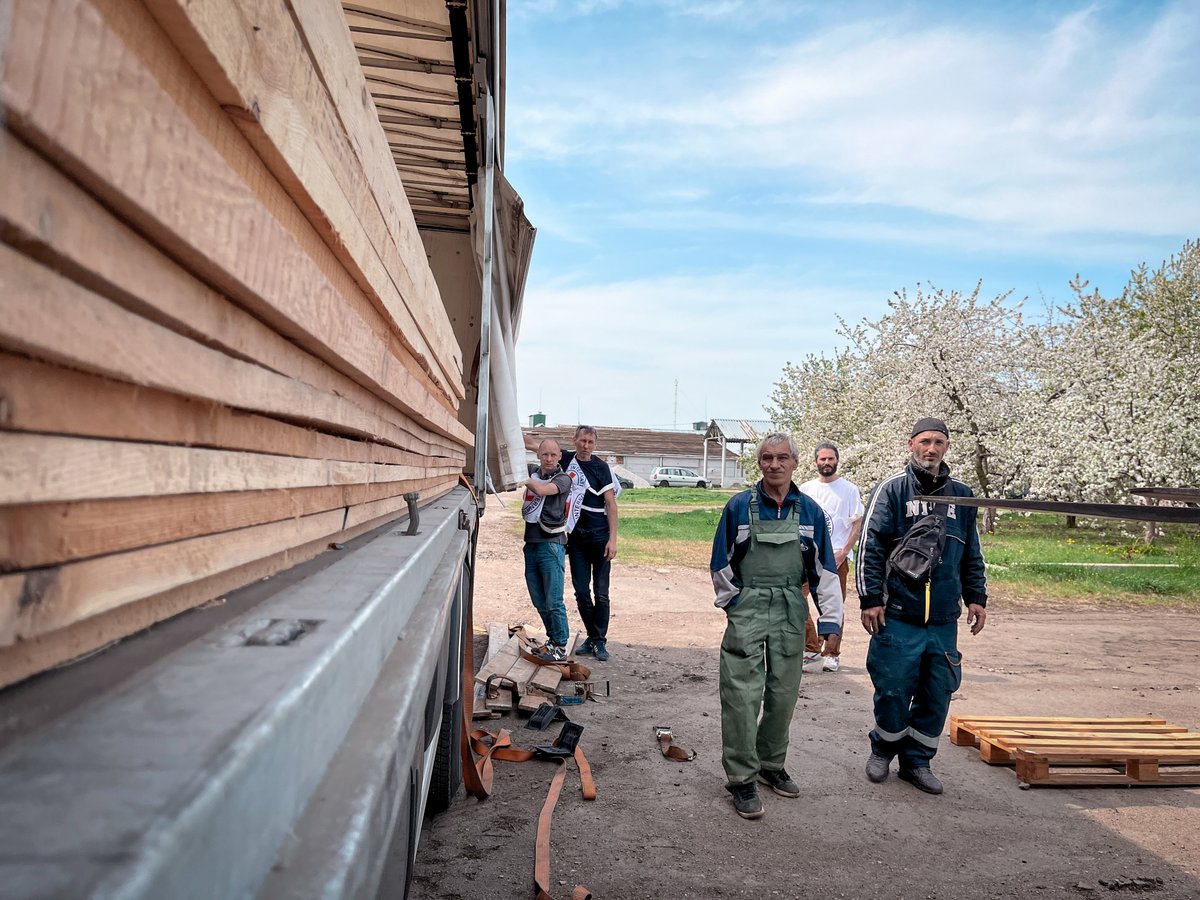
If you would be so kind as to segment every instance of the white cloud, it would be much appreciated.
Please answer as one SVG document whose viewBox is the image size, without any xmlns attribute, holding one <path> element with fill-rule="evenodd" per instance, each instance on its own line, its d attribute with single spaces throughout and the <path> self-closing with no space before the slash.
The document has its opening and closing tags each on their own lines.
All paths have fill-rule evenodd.
<svg viewBox="0 0 1200 900">
<path fill-rule="evenodd" d="M 708 69 L 689 78 L 654 68 L 590 73 L 579 79 L 549 79 L 535 88 L 538 102 L 521 106 L 510 132 L 510 156 L 567 160 L 647 174 L 666 169 L 719 183 L 746 169 L 773 172 L 782 185 L 809 192 L 808 199 L 854 206 L 885 205 L 1040 235 L 1079 232 L 1191 234 L 1200 218 L 1200 187 L 1195 178 L 1194 152 L 1200 144 L 1200 66 L 1190 41 L 1200 30 L 1200 6 L 1179 2 L 1139 31 L 1103 21 L 1094 7 L 1071 12 L 1042 33 L 1029 33 L 1020 21 L 1004 31 L 919 23 L 902 16 L 833 26 L 783 47 L 691 48 L 711 54 Z"/>
</svg>

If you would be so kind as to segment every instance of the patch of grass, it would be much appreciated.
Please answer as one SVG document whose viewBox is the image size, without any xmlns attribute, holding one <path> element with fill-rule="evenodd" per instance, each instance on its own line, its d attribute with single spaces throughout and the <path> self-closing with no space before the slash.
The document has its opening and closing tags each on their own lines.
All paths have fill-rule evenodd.
<svg viewBox="0 0 1200 900">
<path fill-rule="evenodd" d="M 736 491 L 723 489 L 700 489 L 694 488 L 646 488 L 628 489 L 622 492 L 617 502 L 621 506 L 653 505 L 658 506 L 710 506 L 721 508 Z"/>
<path fill-rule="evenodd" d="M 675 512 L 633 509 L 622 511 L 619 529 L 619 560 L 651 565 L 658 564 L 707 568 L 709 561 L 713 537 L 721 511 L 720 507 Z"/>
<path fill-rule="evenodd" d="M 1062 518 L 1046 514 L 1000 514 L 995 534 L 981 536 L 990 582 L 1051 597 L 1143 603 L 1183 603 L 1200 605 L 1200 541 L 1194 529 L 1170 525 L 1152 546 L 1143 544 L 1140 524 L 1109 520 L 1079 520 L 1079 528 L 1067 529 Z M 1145 564 L 1173 565 L 1178 568 L 1159 568 Z M 1104 565 L 1062 565 L 1066 563 Z"/>
</svg>

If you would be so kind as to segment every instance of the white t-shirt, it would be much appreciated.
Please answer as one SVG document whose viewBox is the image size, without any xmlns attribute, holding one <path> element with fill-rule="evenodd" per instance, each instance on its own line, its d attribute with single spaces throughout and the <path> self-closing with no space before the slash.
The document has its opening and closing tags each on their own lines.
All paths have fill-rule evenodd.
<svg viewBox="0 0 1200 900">
<path fill-rule="evenodd" d="M 851 533 L 851 521 L 864 515 L 864 508 L 858 488 L 842 476 L 827 484 L 817 479 L 808 480 L 799 489 L 818 503 L 829 517 L 832 523 L 831 541 L 835 552 L 844 547 Z"/>
</svg>

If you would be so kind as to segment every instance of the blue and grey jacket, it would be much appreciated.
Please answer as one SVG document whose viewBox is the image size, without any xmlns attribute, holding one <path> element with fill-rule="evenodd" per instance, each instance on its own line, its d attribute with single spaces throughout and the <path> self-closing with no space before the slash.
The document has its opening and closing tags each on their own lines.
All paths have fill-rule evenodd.
<svg viewBox="0 0 1200 900">
<path fill-rule="evenodd" d="M 832 529 L 826 514 L 818 504 L 791 484 L 782 506 L 764 492 L 761 480 L 754 488 L 735 495 L 727 503 L 717 526 L 710 565 L 711 574 L 716 594 L 715 606 L 729 608 L 736 604 L 741 590 L 739 567 L 750 546 L 749 508 L 752 490 L 757 490 L 759 513 L 763 520 L 777 520 L 796 517 L 806 578 L 820 614 L 816 629 L 820 635 L 841 634 L 843 599 L 830 536 Z"/>
<path fill-rule="evenodd" d="M 910 463 L 903 470 L 882 481 L 873 491 L 868 501 L 857 554 L 855 581 L 862 609 L 885 606 L 886 613 L 914 623 L 944 624 L 960 617 L 962 609 L 959 601 L 986 606 L 987 599 L 985 566 L 976 525 L 978 509 L 954 504 L 931 504 L 914 500 L 916 496 L 944 495 L 948 497 L 969 497 L 974 495 L 968 485 L 951 477 L 948 466 L 943 462 L 937 475 L 931 475 Z M 941 559 L 934 569 L 929 585 L 929 606 L 926 619 L 925 586 L 913 584 L 894 572 L 887 578 L 887 560 L 896 544 L 919 518 L 936 511 L 947 512 L 947 529 Z"/>
</svg>

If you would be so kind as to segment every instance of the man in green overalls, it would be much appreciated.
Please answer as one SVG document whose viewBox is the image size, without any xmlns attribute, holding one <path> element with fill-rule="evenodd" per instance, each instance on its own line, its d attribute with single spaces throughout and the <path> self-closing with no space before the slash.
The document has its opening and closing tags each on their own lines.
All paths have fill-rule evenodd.
<svg viewBox="0 0 1200 900">
<path fill-rule="evenodd" d="M 762 481 L 729 500 L 718 523 L 710 568 L 716 593 L 716 605 L 727 612 L 727 626 L 720 650 L 720 695 L 722 710 L 723 763 L 736 812 L 744 818 L 758 818 L 764 813 L 757 789 L 758 780 L 783 797 L 798 797 L 801 791 L 785 770 L 791 720 L 801 678 L 808 607 L 801 586 L 809 583 L 819 612 L 818 631 L 833 653 L 840 645 L 843 599 L 826 517 L 815 501 L 800 492 L 791 477 L 799 461 L 797 445 L 789 435 L 778 433 L 766 436 L 757 448 Z"/>
</svg>

